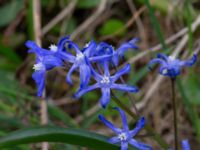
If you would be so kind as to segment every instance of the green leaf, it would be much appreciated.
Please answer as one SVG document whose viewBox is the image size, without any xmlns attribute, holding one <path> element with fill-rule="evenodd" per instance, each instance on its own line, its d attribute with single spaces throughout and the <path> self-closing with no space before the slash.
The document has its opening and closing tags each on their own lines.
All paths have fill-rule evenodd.
<svg viewBox="0 0 200 150">
<path fill-rule="evenodd" d="M 195 132 L 197 136 L 199 141 L 200 141 L 200 118 L 199 118 L 197 110 L 195 109 L 195 105 L 192 105 L 191 100 L 192 99 L 196 96 L 192 95 L 189 95 L 187 91 L 190 91 L 191 89 L 190 85 L 188 88 L 188 85 L 184 85 L 182 81 L 179 78 L 177 81 L 177 85 L 181 96 L 182 96 L 183 103 L 185 107 L 189 117 L 195 130 Z M 198 89 L 197 87 L 196 92 L 199 93 L 198 91 L 199 87 Z M 193 84 L 200 85 L 196 83 L 195 83 Z"/>
<path fill-rule="evenodd" d="M 100 4 L 100 0 L 78 0 L 77 7 L 80 8 L 86 9 L 98 6 Z"/>
<path fill-rule="evenodd" d="M 7 147 L 11 147 L 14 145 L 24 144 L 40 142 L 45 142 L 43 141 L 49 142 L 53 142 L 66 143 L 70 144 L 83 146 L 97 150 L 107 149 L 112 150 L 118 150 L 119 148 L 118 146 L 114 145 L 111 144 L 107 142 L 107 137 L 94 133 L 78 129 L 67 128 L 55 127 L 51 127 L 45 126 L 43 127 L 36 127 L 24 129 L 17 131 L 11 133 L 1 138 L 0 139 L 0 148 Z"/>
<path fill-rule="evenodd" d="M 5 5 L 1 7 L 0 8 L 0 27 L 4 26 L 8 24 L 13 20 L 14 20 L 18 13 L 23 7 L 23 0 L 13 0 L 9 3 L 8 3 Z"/>
<path fill-rule="evenodd" d="M 18 64 L 22 61 L 21 60 L 19 56 L 12 50 L 14 49 L 10 49 L 12 48 L 6 46 L 0 42 L 0 54 L 4 55 L 7 59 L 8 60 L 11 62 Z"/>
<path fill-rule="evenodd" d="M 122 20 L 114 19 L 111 19 L 107 20 L 105 24 L 100 28 L 99 33 L 102 35 L 109 35 L 114 34 L 118 31 L 120 30 L 121 31 L 117 34 L 119 35 L 124 35 L 126 33 L 126 29 L 123 27 L 125 26 L 124 22 L 120 21 Z"/>
</svg>

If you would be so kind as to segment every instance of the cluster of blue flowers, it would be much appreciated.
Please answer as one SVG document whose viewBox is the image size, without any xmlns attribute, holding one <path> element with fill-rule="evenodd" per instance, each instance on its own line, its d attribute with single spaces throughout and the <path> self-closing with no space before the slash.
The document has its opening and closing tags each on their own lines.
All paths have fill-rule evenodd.
<svg viewBox="0 0 200 150">
<path fill-rule="evenodd" d="M 70 63 L 71 66 L 66 76 L 66 80 L 68 84 L 73 84 L 71 77 L 72 73 L 76 70 L 79 71 L 80 84 L 79 88 L 75 94 L 74 94 L 76 98 L 79 98 L 87 92 L 100 88 L 102 95 L 100 99 L 100 103 L 103 108 L 106 108 L 110 100 L 111 94 L 111 89 L 121 90 L 122 91 L 131 92 L 135 93 L 139 91 L 137 87 L 119 83 L 115 82 L 123 75 L 129 73 L 131 68 L 130 64 L 127 64 L 111 76 L 110 69 L 112 67 L 117 67 L 121 58 L 122 60 L 125 52 L 129 49 L 137 49 L 137 46 L 134 44 L 139 40 L 133 39 L 126 43 L 123 43 L 120 47 L 115 50 L 112 46 L 104 42 L 100 42 L 98 45 L 95 41 L 91 41 L 87 44 L 81 49 L 80 49 L 78 45 L 72 41 L 71 41 L 69 35 L 60 39 L 57 45 L 51 45 L 48 49 L 44 49 L 38 46 L 35 42 L 31 41 L 27 41 L 26 45 L 29 49 L 29 53 L 35 53 L 36 57 L 36 62 L 33 68 L 35 70 L 32 76 L 36 83 L 38 88 L 37 93 L 38 96 L 41 97 L 45 87 L 45 80 L 46 72 L 54 68 L 63 67 L 65 63 Z M 153 148 L 150 146 L 135 140 L 133 138 L 145 125 L 145 120 L 143 117 L 139 119 L 134 130 L 129 130 L 127 120 L 124 112 L 120 109 L 116 107 L 115 109 L 120 113 L 122 120 L 123 125 L 123 129 L 118 128 L 108 121 L 101 115 L 99 115 L 99 119 L 107 126 L 113 130 L 117 135 L 110 139 L 109 138 L 109 142 L 113 144 L 121 142 L 121 150 L 128 150 L 128 143 L 141 150 L 150 150 Z M 159 74 L 173 78 L 180 74 L 180 69 L 184 66 L 191 66 L 195 63 L 197 59 L 196 55 L 193 56 L 192 59 L 185 61 L 181 61 L 170 56 L 168 57 L 163 54 L 158 54 L 157 58 L 151 60 L 149 64 L 149 68 L 151 68 L 152 64 L 158 63 L 161 64 Z M 188 142 L 184 140 L 183 145 L 183 150 L 189 150 Z M 96 81 L 94 84 L 90 85 L 90 81 L 91 77 Z"/>
<path fill-rule="evenodd" d="M 115 89 L 124 91 L 129 92 L 138 92 L 137 87 L 133 86 L 129 86 L 125 84 L 121 84 L 115 83 L 121 76 L 130 72 L 130 64 L 125 65 L 123 68 L 118 71 L 113 75 L 110 74 L 109 66 L 113 65 L 117 66 L 120 58 L 123 58 L 125 52 L 129 49 L 137 49 L 135 43 L 138 39 L 134 39 L 126 43 L 122 44 L 119 48 L 115 50 L 112 46 L 104 42 L 98 44 L 93 41 L 89 42 L 83 49 L 79 49 L 78 45 L 71 41 L 69 37 L 61 38 L 57 45 L 51 45 L 48 50 L 39 47 L 35 42 L 31 41 L 27 41 L 26 45 L 29 49 L 29 53 L 36 53 L 36 63 L 33 68 L 35 71 L 32 76 L 38 86 L 38 90 L 37 95 L 41 97 L 45 86 L 45 77 L 46 71 L 50 70 L 56 67 L 62 67 L 66 61 L 66 63 L 71 63 L 72 65 L 67 75 L 66 80 L 69 84 L 73 84 L 71 77 L 71 75 L 75 70 L 79 70 L 80 78 L 80 86 L 78 90 L 75 94 L 75 97 L 80 98 L 84 94 L 92 90 L 99 88 L 101 89 L 102 95 L 100 102 L 103 108 L 106 107 L 110 99 L 110 90 Z M 91 77 L 93 77 L 97 82 L 93 85 L 88 85 Z M 73 50 L 76 53 L 73 56 Z M 105 73 L 101 74 L 101 72 L 102 71 Z"/>
</svg>

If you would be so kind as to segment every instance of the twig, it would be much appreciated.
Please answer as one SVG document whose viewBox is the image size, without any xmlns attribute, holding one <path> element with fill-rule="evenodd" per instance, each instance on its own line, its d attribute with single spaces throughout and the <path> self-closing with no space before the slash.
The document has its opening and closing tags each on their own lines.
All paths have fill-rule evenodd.
<svg viewBox="0 0 200 150">
<path fill-rule="evenodd" d="M 37 44 L 41 46 L 42 42 L 41 44 L 41 16 L 40 7 L 41 9 L 40 4 L 40 0 L 33 0 L 33 12 L 34 26 L 35 40 Z M 41 107 L 41 124 L 44 125 L 42 124 L 46 124 L 48 123 L 47 106 L 45 98 L 45 89 L 44 92 L 43 92 L 41 100 L 40 99 L 41 105 L 40 103 Z M 43 142 L 42 145 L 42 150 L 48 150 L 49 145 L 48 144 L 47 142 Z"/>
<path fill-rule="evenodd" d="M 41 46 L 41 23 L 40 8 L 40 0 L 34 0 L 33 3 L 33 13 L 34 27 L 34 34 L 36 43 Z"/>
<path fill-rule="evenodd" d="M 101 108 L 99 104 L 99 102 L 98 102 L 88 110 L 85 112 L 85 116 L 88 117 L 95 113 L 97 110 Z M 78 115 L 80 116 L 77 116 L 74 120 L 78 123 L 82 122 L 84 118 L 83 115 Z"/>
<path fill-rule="evenodd" d="M 159 50 L 163 47 L 161 46 L 163 45 L 159 44 L 155 46 L 149 50 L 150 49 L 145 50 L 145 51 L 140 53 L 136 56 L 132 58 L 131 57 L 128 61 L 128 63 L 132 63 L 131 64 L 137 61 L 142 58 L 146 55 L 152 52 L 154 52 Z M 172 43 L 173 42 L 177 39 L 182 36 L 188 32 L 188 28 L 186 27 L 184 28 L 177 33 L 166 39 L 165 43 L 168 44 Z M 196 26 L 198 26 L 200 21 L 199 20 L 200 20 L 198 16 L 198 19 L 196 19 L 196 20 L 192 25 L 192 29 L 196 29 Z"/>
<path fill-rule="evenodd" d="M 130 27 L 136 20 L 137 22 L 137 20 L 142 13 L 147 8 L 143 6 L 143 7 L 140 8 L 137 12 L 133 14 L 129 21 L 124 25 L 126 26 L 124 26 L 115 32 L 110 35 L 105 36 L 101 37 L 100 41 L 101 40 L 107 40 L 112 38 L 120 33 L 125 29 Z"/>
<path fill-rule="evenodd" d="M 136 24 L 138 29 L 141 36 L 141 38 L 145 45 L 146 45 L 147 41 L 147 36 L 146 35 L 144 26 L 140 17 L 139 15 L 136 20 Z M 136 13 L 140 11 L 140 9 L 137 11 L 133 1 L 131 0 L 126 0 L 127 4 L 128 4 L 129 8 L 131 11 L 132 15 L 134 15 Z M 145 9 L 144 10 L 147 8 L 145 7 L 144 6 Z"/>
<path fill-rule="evenodd" d="M 71 0 L 71 1 L 67 7 L 65 8 L 54 18 L 46 25 L 42 28 L 42 35 L 46 34 L 47 32 L 51 30 L 54 26 L 64 19 L 66 16 L 71 15 L 71 14 L 75 7 L 77 2 L 77 0 Z"/>
<path fill-rule="evenodd" d="M 90 25 L 91 24 L 102 14 L 106 7 L 107 1 L 108 0 L 101 0 L 101 2 L 97 10 L 84 22 L 72 33 L 71 38 L 72 39 L 74 39 L 86 30 L 86 27 L 87 29 Z"/>
</svg>

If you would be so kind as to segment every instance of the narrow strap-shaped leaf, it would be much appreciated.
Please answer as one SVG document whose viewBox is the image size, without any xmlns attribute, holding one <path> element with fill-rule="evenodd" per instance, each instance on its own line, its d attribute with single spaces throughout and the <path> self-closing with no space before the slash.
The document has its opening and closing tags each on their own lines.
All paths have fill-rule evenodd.
<svg viewBox="0 0 200 150">
<path fill-rule="evenodd" d="M 82 146 L 88 147 L 97 150 L 107 149 L 112 150 L 117 150 L 120 148 L 116 145 L 113 145 L 107 142 L 107 137 L 94 133 L 83 130 L 77 129 L 68 128 L 54 127 L 44 126 L 42 127 L 36 127 L 24 129 L 16 131 L 13 132 L 1 138 L 0 139 L 0 148 L 6 147 L 10 147 L 14 145 L 24 144 L 42 142 L 46 141 L 49 142 L 55 142 L 64 143 Z"/>
</svg>

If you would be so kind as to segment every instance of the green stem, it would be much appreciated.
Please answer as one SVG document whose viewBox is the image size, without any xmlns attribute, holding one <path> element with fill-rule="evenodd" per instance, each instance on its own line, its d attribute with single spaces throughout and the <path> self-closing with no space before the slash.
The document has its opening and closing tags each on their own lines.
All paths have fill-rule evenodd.
<svg viewBox="0 0 200 150">
<path fill-rule="evenodd" d="M 147 124 L 146 124 L 144 128 L 149 132 L 147 133 L 153 135 L 152 138 L 165 150 L 169 149 L 169 145 L 164 141 L 160 135 L 156 133 L 152 127 Z M 115 96 L 112 98 L 115 103 L 127 113 L 135 120 L 138 120 L 139 118 L 140 117 L 135 114 L 125 105 L 116 97 Z"/>
<path fill-rule="evenodd" d="M 131 96 L 129 92 L 127 92 L 127 95 L 133 106 L 135 110 L 136 115 L 139 116 L 140 116 L 139 112 L 136 106 L 136 102 L 134 98 Z M 120 79 L 123 84 L 126 84 L 122 76 L 121 75 Z M 117 73 L 118 69 L 114 64 L 114 68 Z"/>
<path fill-rule="evenodd" d="M 173 113 L 173 118 L 174 132 L 175 147 L 175 150 L 178 150 L 178 129 L 177 125 L 178 127 L 177 116 L 177 107 L 176 103 L 175 88 L 175 78 L 171 78 L 171 88 L 172 92 L 171 90 L 172 94 L 172 99 Z"/>
</svg>

